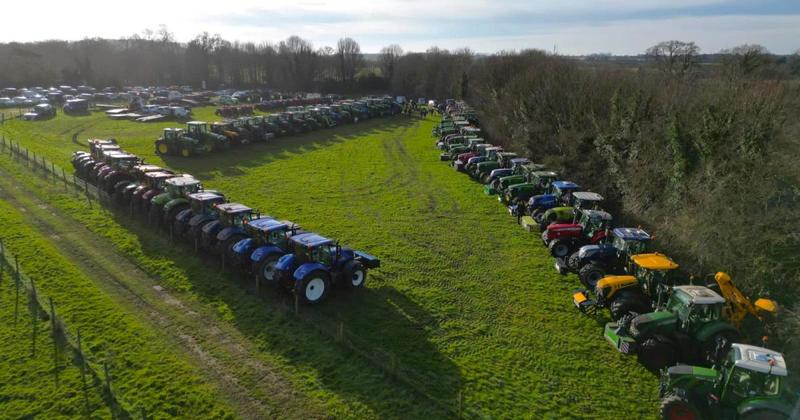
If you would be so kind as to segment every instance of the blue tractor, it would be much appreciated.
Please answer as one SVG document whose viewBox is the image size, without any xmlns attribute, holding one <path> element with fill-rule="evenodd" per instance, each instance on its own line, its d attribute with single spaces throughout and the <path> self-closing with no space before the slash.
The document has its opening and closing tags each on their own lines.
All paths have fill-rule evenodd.
<svg viewBox="0 0 800 420">
<path fill-rule="evenodd" d="M 225 202 L 225 198 L 221 193 L 204 191 L 190 194 L 187 197 L 189 204 L 189 208 L 180 211 L 175 217 L 173 221 L 173 236 L 180 237 L 188 236 L 188 239 L 200 242 L 202 231 L 202 227 L 206 224 L 216 219 L 217 215 L 214 210 L 214 206 Z"/>
<path fill-rule="evenodd" d="M 251 221 L 244 225 L 244 231 L 249 236 L 233 245 L 234 264 L 256 275 L 260 283 L 275 284 L 275 267 L 279 258 L 291 251 L 289 240 L 291 236 L 303 233 L 296 224 L 286 221 L 280 221 L 266 217 Z"/>
<path fill-rule="evenodd" d="M 202 226 L 201 247 L 225 258 L 233 258 L 233 245 L 248 236 L 244 230 L 244 225 L 253 221 L 261 218 L 261 216 L 251 208 L 239 203 L 224 203 L 213 206 L 218 218 Z"/>
<path fill-rule="evenodd" d="M 533 196 L 529 199 L 526 208 L 527 212 L 537 223 L 541 223 L 541 220 L 548 209 L 556 207 L 562 204 L 566 204 L 570 202 L 571 193 L 580 190 L 580 186 L 570 181 L 559 180 L 551 183 L 548 193 Z"/>
<path fill-rule="evenodd" d="M 343 285 L 348 288 L 355 289 L 363 287 L 365 283 L 368 269 L 378 268 L 380 264 L 380 259 L 365 253 L 342 247 L 337 242 L 313 233 L 305 233 L 292 236 L 289 240 L 290 246 L 293 252 L 285 255 L 278 260 L 275 273 L 278 284 L 287 290 L 293 292 L 306 304 L 316 304 L 324 300 L 333 285 Z"/>
<path fill-rule="evenodd" d="M 600 279 L 611 274 L 619 275 L 627 273 L 631 256 L 648 252 L 651 240 L 651 236 L 644 230 L 637 228 L 615 228 L 612 232 L 613 238 L 611 242 L 593 245 L 586 245 L 580 248 L 578 252 L 572 254 L 566 264 L 558 267 L 561 274 L 565 274 L 570 271 L 578 273 L 581 281 L 586 287 L 593 288 Z"/>
</svg>

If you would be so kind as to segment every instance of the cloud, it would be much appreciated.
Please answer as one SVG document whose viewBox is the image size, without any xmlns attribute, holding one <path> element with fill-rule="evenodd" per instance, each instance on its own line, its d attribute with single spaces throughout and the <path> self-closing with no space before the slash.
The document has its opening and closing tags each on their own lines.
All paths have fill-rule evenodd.
<svg viewBox="0 0 800 420">
<path fill-rule="evenodd" d="M 715 51 L 720 44 L 761 43 L 776 52 L 791 52 L 800 45 L 790 45 L 800 26 L 800 3 L 795 0 L 598 0 L 521 1 L 501 0 L 412 0 L 402 1 L 376 0 L 304 0 L 284 1 L 235 0 L 221 3 L 217 0 L 196 0 L 191 2 L 142 0 L 122 6 L 106 1 L 89 0 L 79 8 L 68 2 L 42 1 L 36 3 L 12 2 L 3 7 L 5 16 L 19 16 L 19 19 L 6 19 L 0 27 L 0 40 L 80 39 L 86 36 L 123 37 L 166 23 L 180 41 L 187 41 L 200 32 L 218 33 L 231 40 L 276 42 L 294 34 L 307 38 L 317 46 L 333 45 L 340 36 L 350 36 L 361 42 L 363 51 L 375 51 L 390 43 L 398 43 L 410 50 L 420 50 L 432 45 L 454 48 L 467 45 L 478 51 L 491 52 L 503 49 L 534 47 L 551 49 L 555 43 L 562 52 L 577 53 L 608 51 L 618 53 L 636 53 L 643 50 L 642 45 L 673 38 L 695 40 L 706 51 Z"/>
</svg>

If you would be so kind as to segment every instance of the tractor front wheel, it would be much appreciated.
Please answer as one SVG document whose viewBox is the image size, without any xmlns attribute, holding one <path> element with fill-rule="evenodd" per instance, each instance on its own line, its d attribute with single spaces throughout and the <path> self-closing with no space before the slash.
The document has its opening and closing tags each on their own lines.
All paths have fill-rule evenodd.
<svg viewBox="0 0 800 420">
<path fill-rule="evenodd" d="M 579 268 L 580 259 L 579 252 L 574 252 L 568 257 L 566 261 L 567 269 L 571 272 L 578 272 Z"/>
<path fill-rule="evenodd" d="M 233 246 L 238 242 L 246 237 L 243 235 L 233 235 L 230 237 L 221 244 L 221 250 L 220 255 L 223 255 L 231 261 L 234 261 L 235 254 L 234 256 Z"/>
<path fill-rule="evenodd" d="M 300 294 L 300 298 L 307 304 L 317 304 L 323 301 L 327 295 L 330 287 L 330 280 L 328 274 L 321 270 L 316 270 L 306 275 L 299 285 L 299 290 L 294 291 Z"/>
<path fill-rule="evenodd" d="M 162 141 L 158 141 L 157 143 L 156 141 L 156 153 L 159 154 L 164 155 L 168 154 L 169 150 L 167 143 Z"/>
<path fill-rule="evenodd" d="M 363 288 L 366 281 L 367 275 L 367 271 L 360 262 L 356 261 L 352 261 L 345 266 L 344 277 L 344 281 L 346 282 L 346 286 L 350 288 Z"/>
<path fill-rule="evenodd" d="M 192 154 L 192 152 L 190 148 L 186 147 L 182 148 L 181 147 L 180 154 L 183 157 L 190 157 Z"/>
<path fill-rule="evenodd" d="M 598 264 L 590 263 L 580 268 L 579 277 L 582 283 L 593 291 L 600 279 L 606 276 L 606 270 Z"/>
<path fill-rule="evenodd" d="M 638 315 L 651 312 L 651 309 L 647 298 L 646 296 L 634 293 L 620 296 L 614 299 L 610 304 L 609 309 L 612 320 L 617 321 L 626 315 L 633 315 L 634 317 Z"/>
<path fill-rule="evenodd" d="M 638 352 L 638 360 L 644 367 L 653 372 L 657 372 L 664 367 L 675 365 L 676 361 L 675 357 L 676 349 L 670 344 L 653 337 L 645 339 L 639 346 Z"/>
<path fill-rule="evenodd" d="M 565 240 L 559 240 L 552 241 L 549 245 L 549 249 L 552 256 L 556 258 L 563 258 L 570 254 L 571 249 L 570 242 Z"/>
<path fill-rule="evenodd" d="M 276 254 L 267 256 L 263 261 L 261 261 L 257 267 L 257 272 L 260 280 L 267 283 L 272 285 L 276 283 L 277 278 L 276 273 L 276 264 L 279 259 L 279 255 Z"/>
<path fill-rule="evenodd" d="M 148 224 L 153 225 L 160 226 L 161 207 L 155 204 L 151 204 L 148 213 Z"/>
<path fill-rule="evenodd" d="M 660 408 L 661 418 L 665 420 L 691 420 L 703 418 L 696 406 L 689 401 L 688 398 L 672 393 L 667 393 L 662 400 Z"/>
</svg>

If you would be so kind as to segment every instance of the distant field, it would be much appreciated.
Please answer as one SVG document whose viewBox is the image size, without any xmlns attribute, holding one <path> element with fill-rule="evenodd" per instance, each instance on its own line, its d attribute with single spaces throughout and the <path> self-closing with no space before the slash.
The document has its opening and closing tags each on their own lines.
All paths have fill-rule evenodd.
<svg viewBox="0 0 800 420">
<path fill-rule="evenodd" d="M 0 133 L 69 169 L 69 155 L 79 146 L 71 142 L 74 134 L 82 145 L 88 137 L 116 137 L 124 148 L 152 162 L 193 174 L 210 187 L 273 216 L 290 219 L 309 229 L 380 257 L 384 267 L 371 273 L 365 290 L 355 293 L 337 292 L 321 307 L 303 309 L 304 318 L 296 321 L 281 308 L 286 298 L 275 291 L 266 291 L 262 300 L 243 293 L 231 273 L 220 274 L 218 264 L 201 261 L 186 248 L 170 246 L 168 240 L 120 214 L 110 218 L 70 195 L 42 191 L 60 210 L 84 223 L 96 234 L 110 240 L 118 250 L 161 279 L 166 287 L 213 310 L 218 318 L 242 333 L 257 349 L 259 357 L 275 364 L 304 393 L 327 411 L 343 417 L 437 417 L 457 415 L 459 397 L 466 416 L 503 418 L 540 417 L 546 412 L 556 417 L 618 418 L 621 412 L 630 418 L 654 417 L 657 410 L 657 378 L 640 367 L 634 359 L 618 355 L 602 338 L 602 321 L 580 316 L 571 303 L 570 292 L 579 285 L 575 277 L 563 278 L 552 269 L 552 260 L 536 236 L 522 231 L 495 200 L 484 195 L 480 186 L 439 161 L 430 134 L 434 119 L 421 122 L 400 117 L 374 121 L 277 140 L 199 159 L 161 158 L 154 154 L 152 143 L 166 123 L 147 124 L 113 121 L 99 114 L 83 117 L 62 116 L 43 122 L 12 121 L 0 127 Z M 315 330 L 315 324 L 342 323 L 364 354 L 355 354 Z M 415 385 L 385 378 L 387 374 L 366 359 L 388 360 Z M 198 119 L 212 120 L 212 108 L 194 110 Z"/>
</svg>

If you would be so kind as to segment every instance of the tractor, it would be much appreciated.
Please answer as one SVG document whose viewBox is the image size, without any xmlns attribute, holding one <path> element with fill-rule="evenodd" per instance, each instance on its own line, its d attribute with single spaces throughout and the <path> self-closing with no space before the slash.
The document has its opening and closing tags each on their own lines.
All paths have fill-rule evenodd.
<svg viewBox="0 0 800 420">
<path fill-rule="evenodd" d="M 306 109 L 307 115 L 318 123 L 320 127 L 325 128 L 332 128 L 336 126 L 336 122 L 327 114 L 322 112 L 319 107 L 307 107 Z"/>
<path fill-rule="evenodd" d="M 251 141 L 247 135 L 242 135 L 234 126 L 233 121 L 230 120 L 226 121 L 220 121 L 212 122 L 210 125 L 211 132 L 226 137 L 229 143 L 233 146 L 248 144 Z"/>
<path fill-rule="evenodd" d="M 672 366 L 662 371 L 660 379 L 660 394 L 661 398 L 660 415 L 663 420 L 690 420 L 711 419 L 715 420 L 738 419 L 742 420 L 791 419 L 797 415 L 797 394 L 791 391 L 788 385 L 788 371 L 784 357 L 781 353 L 762 347 L 738 343 L 732 343 L 726 357 L 720 357 L 718 362 L 711 368 L 699 366 L 681 365 Z"/>
<path fill-rule="evenodd" d="M 242 117 L 234 121 L 234 126 L 241 130 L 245 130 L 249 133 L 251 142 L 265 142 L 274 138 L 275 134 L 268 131 L 263 123 L 263 117 L 259 116 L 252 116 L 250 117 Z"/>
<path fill-rule="evenodd" d="M 510 160 L 517 157 L 517 154 L 513 152 L 508 152 L 498 151 L 495 156 L 477 164 L 473 173 L 472 172 L 473 177 L 479 180 L 483 184 L 487 184 L 491 183 L 491 172 L 496 169 L 506 168 L 500 163 L 502 162 L 510 164 Z"/>
<path fill-rule="evenodd" d="M 201 244 L 203 248 L 211 251 L 214 253 L 231 260 L 234 256 L 233 251 L 233 245 L 247 237 L 243 226 L 248 223 L 263 217 L 252 209 L 242 204 L 236 203 L 224 203 L 214 206 L 214 209 L 217 214 L 217 219 L 206 224 L 202 227 Z"/>
<path fill-rule="evenodd" d="M 539 221 L 540 230 L 543 231 L 551 224 L 566 223 L 574 223 L 575 219 L 579 214 L 578 210 L 583 208 L 590 209 L 599 209 L 599 203 L 604 200 L 603 196 L 597 193 L 585 191 L 578 191 L 570 194 L 570 206 L 564 206 L 554 207 L 545 211 Z"/>
<path fill-rule="evenodd" d="M 479 155 L 468 160 L 465 166 L 465 172 L 473 178 L 479 179 L 481 174 L 479 170 L 479 165 L 483 163 L 492 163 L 485 168 L 490 169 L 495 169 L 497 154 L 502 152 L 503 148 L 499 146 L 490 146 L 488 147 L 482 148 Z"/>
<path fill-rule="evenodd" d="M 306 121 L 295 116 L 294 113 L 284 112 L 279 114 L 280 118 L 291 126 L 291 133 L 301 133 L 309 131 L 312 129 L 310 125 Z"/>
<path fill-rule="evenodd" d="M 202 238 L 202 229 L 206 224 L 215 220 L 218 216 L 215 210 L 215 206 L 225 202 L 225 196 L 218 192 L 210 192 L 204 191 L 191 194 L 187 196 L 189 207 L 177 213 L 173 221 L 173 235 L 179 237 L 185 237 L 195 244 L 195 249 L 199 248 L 199 244 Z"/>
<path fill-rule="evenodd" d="M 282 256 L 276 264 L 275 275 L 278 285 L 293 293 L 306 304 L 317 304 L 323 301 L 328 294 L 331 287 L 338 284 L 354 289 L 363 287 L 366 281 L 368 269 L 378 268 L 380 264 L 380 259 L 365 253 L 342 247 L 332 240 L 313 233 L 306 233 L 292 236 L 289 240 L 292 253 Z"/>
<path fill-rule="evenodd" d="M 177 214 L 183 210 L 189 207 L 188 195 L 202 190 L 202 185 L 199 180 L 187 175 L 165 180 L 164 192 L 155 196 L 151 199 L 148 214 L 148 221 L 152 224 L 169 227 Z"/>
<path fill-rule="evenodd" d="M 296 224 L 286 221 L 280 221 L 270 218 L 262 218 L 250 222 L 244 225 L 244 230 L 248 237 L 237 242 L 233 247 L 234 261 L 243 268 L 256 275 L 259 281 L 268 284 L 275 284 L 275 267 L 279 258 L 291 251 L 288 238 L 299 233 L 303 233 Z"/>
<path fill-rule="evenodd" d="M 726 303 L 723 309 L 723 317 L 740 330 L 770 332 L 773 326 L 778 310 L 777 302 L 771 299 L 761 298 L 751 301 L 733 282 L 730 276 L 724 272 L 719 272 L 708 276 L 706 286 L 717 292 L 726 299 Z M 744 321 L 756 321 L 759 325 L 752 325 L 748 323 L 748 327 L 743 329 Z M 760 334 L 761 338 L 768 334 Z"/>
<path fill-rule="evenodd" d="M 545 193 L 531 196 L 522 210 L 528 213 L 533 220 L 538 224 L 543 214 L 550 208 L 556 207 L 560 204 L 565 204 L 570 202 L 571 193 L 580 190 L 580 186 L 570 181 L 550 181 L 549 187 Z M 516 212 L 521 216 L 521 210 Z"/>
<path fill-rule="evenodd" d="M 124 181 L 130 182 L 134 179 L 132 173 L 135 167 L 143 162 L 138 156 L 132 154 L 123 153 L 110 156 L 107 161 L 109 165 L 107 170 L 99 172 L 98 177 L 98 187 L 111 196 L 116 189 L 117 184 Z"/>
<path fill-rule="evenodd" d="M 534 165 L 543 169 L 545 165 L 536 165 L 527 158 L 511 158 L 506 166 L 494 170 L 489 174 L 490 182 L 485 185 L 484 190 L 484 194 L 491 195 L 502 194 L 507 187 L 514 184 L 524 182 L 524 176 L 517 175 L 524 168 L 530 167 Z M 517 180 L 510 178 L 515 176 L 520 178 Z M 505 183 L 501 180 L 506 179 Z M 501 198 L 499 201 L 504 202 Z"/>
<path fill-rule="evenodd" d="M 133 167 L 130 172 L 131 178 L 130 180 L 124 179 L 114 184 L 112 196 L 112 202 L 115 206 L 119 206 L 129 204 L 137 188 L 143 184 L 145 174 L 153 172 L 172 172 L 159 166 L 146 164 L 141 164 Z"/>
<path fill-rule="evenodd" d="M 187 136 L 183 129 L 177 128 L 165 128 L 162 135 L 155 143 L 156 153 L 162 155 L 175 155 L 185 157 L 189 157 L 195 155 L 207 154 L 211 149 L 208 144 L 197 139 Z M 217 136 L 226 137 L 214 133 L 210 133 Z"/>
<path fill-rule="evenodd" d="M 542 194 L 548 191 L 552 182 L 558 179 L 558 173 L 551 171 L 545 171 L 543 164 L 529 163 L 529 164 L 515 167 L 514 174 L 501 178 L 495 182 L 495 187 L 498 191 L 498 201 L 507 205 L 510 211 L 514 208 L 522 207 L 523 209 L 530 198 L 536 195 Z"/>
<path fill-rule="evenodd" d="M 666 302 L 653 312 L 632 316 L 624 316 L 619 321 L 607 323 L 604 329 L 604 336 L 620 352 L 628 355 L 637 354 L 639 362 L 648 369 L 654 372 L 677 363 L 698 363 L 706 365 L 718 362 L 719 355 L 724 354 L 733 342 L 738 341 L 740 336 L 736 328 L 722 318 L 722 311 L 726 300 L 712 290 L 704 286 L 690 285 L 682 285 L 673 287 Z"/>
<path fill-rule="evenodd" d="M 294 134 L 293 128 L 290 122 L 284 120 L 278 115 L 275 114 L 265 115 L 264 119 L 265 123 L 272 127 L 275 130 L 276 136 L 282 136 L 287 135 Z"/>
<path fill-rule="evenodd" d="M 299 121 L 307 127 L 307 129 L 312 131 L 321 128 L 320 123 L 315 119 L 310 116 L 308 112 L 302 111 L 296 111 L 294 112 L 290 112 L 290 115 L 292 115 L 292 118 Z"/>
<path fill-rule="evenodd" d="M 143 182 L 136 187 L 132 194 L 130 202 L 132 214 L 139 214 L 146 217 L 149 213 L 150 200 L 155 196 L 163 192 L 166 180 L 179 176 L 169 171 L 161 172 L 148 172 L 143 175 Z"/>
<path fill-rule="evenodd" d="M 542 240 L 550 251 L 551 255 L 557 258 L 566 258 L 582 246 L 590 244 L 599 244 L 607 241 L 612 221 L 612 216 L 603 210 L 578 209 L 577 223 L 551 224 L 541 234 Z"/>
<path fill-rule="evenodd" d="M 346 106 L 339 104 L 335 104 L 330 106 L 330 108 L 336 119 L 338 124 L 345 123 L 351 123 L 353 120 L 353 116 L 349 111 Z"/>
<path fill-rule="evenodd" d="M 201 121 L 189 121 L 187 125 L 186 131 L 184 135 L 185 138 L 196 140 L 199 144 L 205 145 L 208 150 L 222 150 L 229 149 L 231 146 L 226 137 L 212 132 L 209 130 L 208 123 Z"/>
<path fill-rule="evenodd" d="M 646 253 L 651 243 L 651 236 L 643 230 L 638 228 L 615 228 L 612 232 L 612 242 L 595 245 L 585 245 L 569 257 L 565 266 L 559 266 L 559 273 L 564 274 L 570 272 L 577 272 L 581 281 L 588 289 L 593 289 L 599 280 L 609 274 L 626 274 L 630 265 L 630 256 Z"/>
<path fill-rule="evenodd" d="M 599 308 L 607 308 L 610 313 L 612 320 L 618 320 L 627 315 L 647 313 L 663 301 L 669 288 L 677 284 L 678 280 L 675 273 L 679 266 L 663 254 L 653 253 L 634 255 L 630 257 L 628 266 L 623 275 L 615 275 L 605 276 L 597 280 L 590 279 L 584 284 L 588 289 L 576 291 L 573 295 L 573 302 L 580 311 L 584 313 L 594 314 Z M 588 299 L 593 293 L 595 300 Z"/>
</svg>

